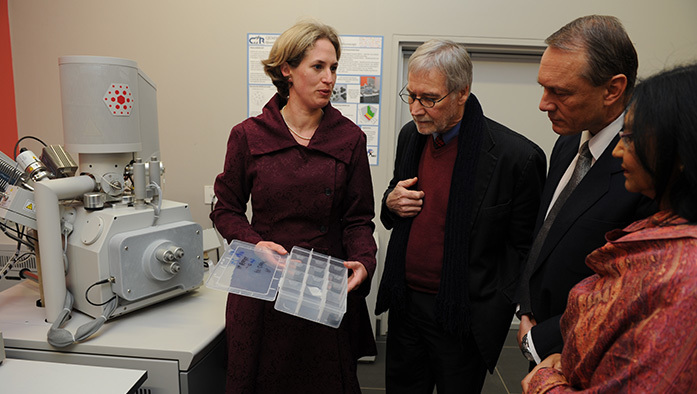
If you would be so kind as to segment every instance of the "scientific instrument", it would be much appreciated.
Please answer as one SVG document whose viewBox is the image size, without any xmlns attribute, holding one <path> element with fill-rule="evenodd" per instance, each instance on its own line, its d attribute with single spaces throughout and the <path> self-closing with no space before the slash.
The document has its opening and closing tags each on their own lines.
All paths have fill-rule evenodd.
<svg viewBox="0 0 697 394">
<path fill-rule="evenodd" d="M 47 321 L 54 323 L 48 334 L 50 344 L 60 347 L 84 340 L 96 331 L 107 320 L 199 288 L 203 279 L 203 232 L 201 226 L 193 221 L 187 204 L 163 199 L 162 187 L 163 166 L 160 159 L 155 85 L 134 61 L 118 58 L 87 56 L 63 56 L 59 60 L 65 150 L 61 145 L 45 145 L 39 158 L 31 150 L 24 150 L 13 160 L 4 155 L 0 159 L 0 217 L 4 229 L 16 227 L 16 238 L 38 250 L 39 276 Z M 59 327 L 66 322 L 73 306 L 96 320 L 78 329 L 75 335 Z M 26 237 L 21 226 L 37 230 L 37 238 Z M 68 152 L 80 156 L 77 165 Z"/>
</svg>

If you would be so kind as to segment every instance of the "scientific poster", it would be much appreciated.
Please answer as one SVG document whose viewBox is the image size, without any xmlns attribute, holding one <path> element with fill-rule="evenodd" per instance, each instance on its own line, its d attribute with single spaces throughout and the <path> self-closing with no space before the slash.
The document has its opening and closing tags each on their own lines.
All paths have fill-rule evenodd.
<svg viewBox="0 0 697 394">
<path fill-rule="evenodd" d="M 367 138 L 367 154 L 371 165 L 377 165 L 379 160 L 380 115 L 383 47 L 383 36 L 340 36 L 341 44 L 341 56 L 337 73 L 337 79 L 331 99 L 331 104 L 345 116 L 355 122 L 364 132 Z M 276 88 L 263 70 L 261 61 L 267 58 L 270 50 L 279 34 L 266 34 L 250 33 L 247 38 L 248 42 L 248 117 L 256 116 L 261 113 L 263 107 L 276 92 Z"/>
</svg>

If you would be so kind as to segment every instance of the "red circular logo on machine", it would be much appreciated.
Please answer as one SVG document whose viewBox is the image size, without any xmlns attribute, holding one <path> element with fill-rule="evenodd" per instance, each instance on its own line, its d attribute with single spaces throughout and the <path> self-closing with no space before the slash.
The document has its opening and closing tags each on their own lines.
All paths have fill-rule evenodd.
<svg viewBox="0 0 697 394">
<path fill-rule="evenodd" d="M 132 93 L 127 84 L 112 83 L 109 87 L 103 99 L 105 104 L 113 115 L 118 116 L 130 116 L 132 110 L 134 99 Z"/>
</svg>

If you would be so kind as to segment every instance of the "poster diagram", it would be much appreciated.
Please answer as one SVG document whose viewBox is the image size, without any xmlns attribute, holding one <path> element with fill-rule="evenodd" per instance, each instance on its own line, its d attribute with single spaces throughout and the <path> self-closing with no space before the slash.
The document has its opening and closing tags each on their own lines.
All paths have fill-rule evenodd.
<svg viewBox="0 0 697 394">
<path fill-rule="evenodd" d="M 367 154 L 371 165 L 377 165 L 379 160 L 379 140 L 383 44 L 383 36 L 341 36 L 341 56 L 337 73 L 337 79 L 331 98 L 331 104 L 345 116 L 361 127 L 367 138 Z M 247 35 L 248 47 L 248 117 L 256 116 L 261 113 L 263 107 L 276 92 L 276 88 L 263 70 L 261 61 L 267 58 L 270 50 L 279 34 L 265 34 L 251 33 Z"/>
</svg>

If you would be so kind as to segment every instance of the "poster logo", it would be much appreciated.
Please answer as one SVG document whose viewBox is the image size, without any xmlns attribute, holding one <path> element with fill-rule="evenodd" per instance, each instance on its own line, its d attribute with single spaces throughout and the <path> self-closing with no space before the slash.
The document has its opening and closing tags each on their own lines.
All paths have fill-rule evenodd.
<svg viewBox="0 0 697 394">
<path fill-rule="evenodd" d="M 249 44 L 254 45 L 261 45 L 265 44 L 265 40 L 264 37 L 260 36 L 253 36 L 249 38 Z"/>
</svg>

